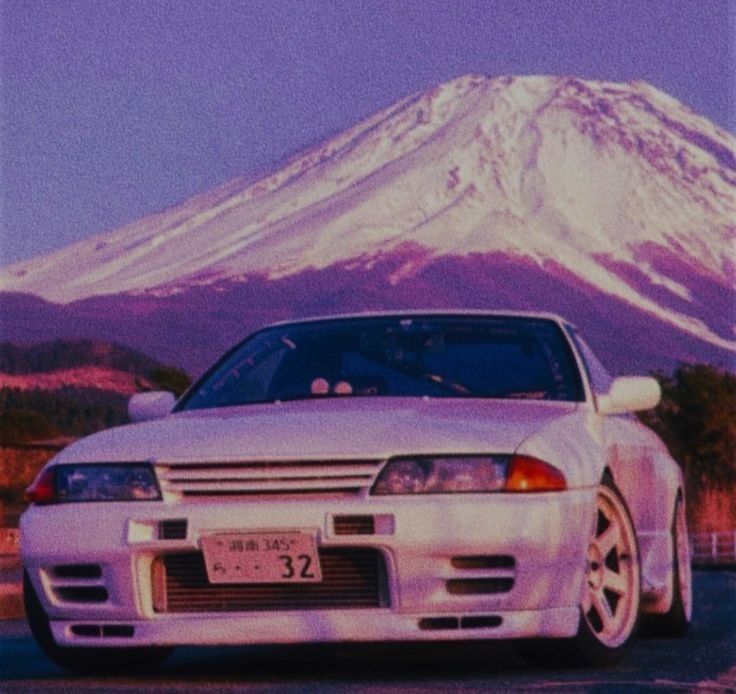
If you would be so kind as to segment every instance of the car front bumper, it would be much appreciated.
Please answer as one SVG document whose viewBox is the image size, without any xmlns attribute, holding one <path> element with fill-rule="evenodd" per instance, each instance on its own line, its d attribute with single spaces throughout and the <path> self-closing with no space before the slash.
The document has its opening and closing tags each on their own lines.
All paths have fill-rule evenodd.
<svg viewBox="0 0 736 694">
<path fill-rule="evenodd" d="M 369 497 L 362 499 L 239 500 L 70 504 L 30 508 L 21 519 L 21 558 L 49 619 L 56 641 L 65 646 L 207 645 L 328 642 L 333 641 L 439 640 L 573 636 L 577 630 L 586 552 L 592 529 L 595 489 L 535 494 L 452 495 L 405 497 Z M 385 600 L 378 606 L 360 609 L 327 607 L 292 609 L 165 611 L 156 595 L 156 565 L 164 555 L 199 553 L 203 536 L 221 532 L 286 530 L 305 529 L 316 532 L 320 548 L 372 549 L 382 559 Z M 372 534 L 337 534 L 336 516 L 372 516 Z M 165 539 L 160 533 L 164 521 L 187 522 L 182 539 Z M 59 567 L 79 567 L 69 575 L 59 576 Z"/>
</svg>

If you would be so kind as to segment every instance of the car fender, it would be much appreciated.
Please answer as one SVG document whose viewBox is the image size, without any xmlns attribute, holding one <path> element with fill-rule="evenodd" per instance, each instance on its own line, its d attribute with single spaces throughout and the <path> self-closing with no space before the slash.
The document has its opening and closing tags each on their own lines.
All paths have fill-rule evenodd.
<svg viewBox="0 0 736 694">
<path fill-rule="evenodd" d="M 656 435 L 632 417 L 616 417 L 607 418 L 608 459 L 607 466 L 628 504 L 637 533 L 639 544 L 642 578 L 643 606 L 646 612 L 664 612 L 669 608 L 672 598 L 672 560 L 673 552 L 671 531 L 675 502 L 679 493 L 683 491 L 683 477 L 680 469 Z M 643 480 L 650 480 L 650 485 L 643 484 Z"/>
<path fill-rule="evenodd" d="M 590 415 L 585 408 L 581 407 L 571 414 L 547 422 L 520 444 L 515 452 L 518 454 L 531 456 L 547 462 L 562 471 L 566 478 L 568 488 L 588 488 L 597 486 L 603 474 L 605 459 L 603 443 L 594 426 L 591 426 Z"/>
</svg>

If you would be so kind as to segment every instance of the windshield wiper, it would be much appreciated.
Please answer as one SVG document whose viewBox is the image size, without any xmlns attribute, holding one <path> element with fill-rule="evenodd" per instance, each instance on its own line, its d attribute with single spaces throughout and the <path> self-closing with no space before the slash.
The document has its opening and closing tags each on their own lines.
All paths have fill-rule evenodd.
<svg viewBox="0 0 736 694">
<path fill-rule="evenodd" d="M 462 383 L 450 380 L 439 374 L 435 374 L 427 371 L 420 367 L 404 362 L 393 362 L 384 358 L 378 358 L 372 357 L 374 361 L 380 365 L 400 373 L 403 373 L 417 380 L 424 381 L 428 381 L 436 385 L 446 392 L 456 395 L 467 396 L 473 397 L 473 392 Z"/>
</svg>

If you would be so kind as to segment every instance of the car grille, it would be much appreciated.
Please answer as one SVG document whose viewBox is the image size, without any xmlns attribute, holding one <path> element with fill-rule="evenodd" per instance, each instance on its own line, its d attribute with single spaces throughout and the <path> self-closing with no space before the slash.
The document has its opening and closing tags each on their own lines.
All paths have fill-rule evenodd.
<svg viewBox="0 0 736 694">
<path fill-rule="evenodd" d="M 266 461 L 245 461 L 221 463 L 157 463 L 156 468 L 162 491 L 183 496 L 324 495 L 354 495 L 371 486 L 383 461 L 379 460 L 270 460 Z"/>
<path fill-rule="evenodd" d="M 279 584 L 209 584 L 201 552 L 172 553 L 157 557 L 153 567 L 154 610 L 158 612 L 234 612 L 374 608 L 389 607 L 389 602 L 384 555 L 372 548 L 320 548 L 319 553 L 323 580 L 319 583 Z"/>
</svg>

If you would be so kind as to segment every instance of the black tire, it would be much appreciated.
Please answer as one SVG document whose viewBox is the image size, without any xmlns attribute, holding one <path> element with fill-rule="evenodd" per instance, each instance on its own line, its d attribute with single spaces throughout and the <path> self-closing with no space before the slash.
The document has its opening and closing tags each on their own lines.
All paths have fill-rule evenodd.
<svg viewBox="0 0 736 694">
<path fill-rule="evenodd" d="M 118 648 L 62 647 L 55 642 L 48 618 L 37 596 L 34 588 L 26 572 L 23 573 L 23 596 L 26 615 L 32 635 L 43 652 L 53 662 L 63 668 L 83 672 L 115 672 L 148 671 L 155 670 L 168 656 L 172 649 L 168 648 L 146 647 Z"/>
<path fill-rule="evenodd" d="M 588 569 L 586 575 L 586 592 L 581 605 L 577 635 L 571 639 L 519 641 L 516 648 L 522 657 L 531 662 L 548 667 L 571 666 L 599 667 L 612 665 L 620 660 L 638 628 L 641 594 L 640 560 L 635 530 L 625 501 L 610 477 L 606 475 L 600 484 L 596 502 L 596 525 L 588 552 Z M 606 534 L 614 524 L 622 538 L 606 550 L 609 540 Z"/>
<path fill-rule="evenodd" d="M 685 635 L 690 627 L 692 616 L 692 578 L 690 560 L 689 541 L 685 519 L 685 508 L 683 500 L 678 497 L 674 509 L 671 529 L 672 539 L 672 602 L 668 612 L 661 614 L 652 614 L 644 615 L 642 624 L 644 632 L 649 636 L 666 637 L 681 637 Z"/>
</svg>

